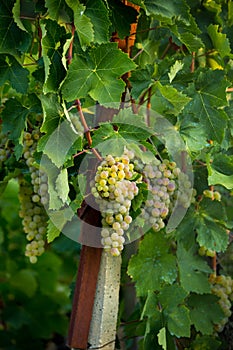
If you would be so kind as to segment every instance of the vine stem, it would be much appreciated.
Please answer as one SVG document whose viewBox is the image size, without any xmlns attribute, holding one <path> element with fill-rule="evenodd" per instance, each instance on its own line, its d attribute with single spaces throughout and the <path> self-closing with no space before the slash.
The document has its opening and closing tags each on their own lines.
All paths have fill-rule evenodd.
<svg viewBox="0 0 233 350">
<path fill-rule="evenodd" d="M 192 59 L 190 69 L 191 73 L 194 73 L 195 69 L 195 59 L 196 53 L 194 52 L 192 52 Z"/>
<path fill-rule="evenodd" d="M 92 143 L 92 137 L 91 139 L 90 129 L 87 124 L 81 105 L 81 103 L 79 99 L 76 99 L 74 105 L 77 109 L 80 117 L 81 122 L 84 128 L 84 132 L 88 143 L 88 146 L 91 147 Z M 71 31 L 72 35 L 72 39 L 69 48 L 67 58 L 67 64 L 70 65 L 72 61 L 73 53 L 73 44 L 75 32 L 75 26 L 73 22 Z M 102 160 L 102 158 L 101 156 L 95 148 L 91 148 L 91 150 L 96 157 L 100 160 Z"/>
<path fill-rule="evenodd" d="M 212 267 L 215 275 L 216 275 L 217 267 L 217 254 L 215 251 L 215 254 L 213 258 L 212 259 Z"/>
</svg>

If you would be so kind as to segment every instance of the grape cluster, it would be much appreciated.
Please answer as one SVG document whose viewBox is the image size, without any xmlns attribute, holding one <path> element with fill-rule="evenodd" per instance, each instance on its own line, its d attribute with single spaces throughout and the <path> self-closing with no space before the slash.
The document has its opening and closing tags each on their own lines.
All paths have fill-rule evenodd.
<svg viewBox="0 0 233 350">
<path fill-rule="evenodd" d="M 211 274 L 209 280 L 212 286 L 211 290 L 213 294 L 219 297 L 219 304 L 224 313 L 225 317 L 222 319 L 221 323 L 217 324 L 215 328 L 217 332 L 221 332 L 228 321 L 228 319 L 231 315 L 231 303 L 233 300 L 233 281 L 231 277 L 229 276 L 222 275 L 216 276 L 215 274 Z"/>
<path fill-rule="evenodd" d="M 34 129 L 31 133 L 25 132 L 23 137 L 24 141 L 23 144 L 24 148 L 23 151 L 23 155 L 25 159 L 31 175 L 31 181 L 33 188 L 34 194 L 32 198 L 33 202 L 37 203 L 40 202 L 44 205 L 47 205 L 49 200 L 48 191 L 48 187 L 47 182 L 48 182 L 46 173 L 44 172 L 35 165 L 34 153 L 36 150 L 37 142 L 40 137 L 40 133 L 38 129 Z"/>
<path fill-rule="evenodd" d="M 148 197 L 142 210 L 142 215 L 145 220 L 145 222 L 149 222 L 154 231 L 158 231 L 162 229 L 165 225 L 164 219 L 168 216 L 171 205 L 171 199 L 175 192 L 176 188 L 176 184 L 174 180 L 178 175 L 179 171 L 174 162 L 170 162 L 167 160 L 160 161 L 159 159 L 155 158 L 150 164 L 143 164 L 139 162 L 136 162 L 136 169 L 141 170 L 143 175 L 143 179 L 147 182 L 149 192 Z"/>
<path fill-rule="evenodd" d="M 145 223 L 145 227 L 152 228 L 156 232 L 161 230 L 165 225 L 165 221 L 169 214 L 173 208 L 175 202 L 187 209 L 193 194 L 193 190 L 190 182 L 188 176 L 179 169 L 174 161 L 172 162 L 167 159 L 161 160 L 155 157 L 149 162 L 144 162 L 142 157 L 137 157 L 133 151 L 126 149 L 121 157 L 115 157 L 108 155 L 101 163 L 97 170 L 94 181 L 91 185 L 91 190 L 98 204 L 103 218 L 102 223 L 102 244 L 105 249 L 110 251 L 112 255 L 118 256 L 123 248 L 123 244 L 125 241 L 124 232 L 128 230 L 132 219 L 130 212 L 132 201 L 138 194 L 139 190 L 139 183 L 145 183 L 147 187 L 147 197 L 142 200 L 140 217 Z"/>
<path fill-rule="evenodd" d="M 204 246 L 200 246 L 199 250 L 198 251 L 199 255 L 202 256 L 215 257 L 216 253 L 214 250 L 209 249 Z"/>
<path fill-rule="evenodd" d="M 213 200 L 221 201 L 221 195 L 218 191 L 210 190 L 204 190 L 203 193 L 204 196 Z"/>
<path fill-rule="evenodd" d="M 44 208 L 39 201 L 37 202 L 33 201 L 33 197 L 37 195 L 33 190 L 32 185 L 22 178 L 19 178 L 19 194 L 20 208 L 19 215 L 22 219 L 23 228 L 26 235 L 27 240 L 31 242 L 26 245 L 26 250 L 25 255 L 29 258 L 31 263 L 37 263 L 37 257 L 41 255 L 44 251 L 44 247 L 45 243 L 43 238 L 47 230 L 47 216 Z"/>
<path fill-rule="evenodd" d="M 2 132 L 1 125 L 0 128 L 0 166 L 2 166 L 2 163 L 6 161 L 10 155 L 10 151 L 7 147 L 7 142 L 8 140 L 7 135 Z"/>
<path fill-rule="evenodd" d="M 99 206 L 103 218 L 102 221 L 102 229 L 101 234 L 102 238 L 101 242 L 105 250 L 110 251 L 113 256 L 118 256 L 123 249 L 123 245 L 125 241 L 124 232 L 129 229 L 129 225 L 132 221 L 132 218 L 129 214 L 132 199 L 138 194 L 138 188 L 135 181 L 132 181 L 133 176 L 135 175 L 134 166 L 130 161 L 129 155 L 123 154 L 122 157 L 115 157 L 109 155 L 102 161 L 97 170 L 94 183 L 92 183 L 92 192 Z"/>
<path fill-rule="evenodd" d="M 49 199 L 48 192 L 47 175 L 36 166 L 34 155 L 37 146 L 37 142 L 40 137 L 40 133 L 38 129 L 36 129 L 31 132 L 24 132 L 23 139 L 23 156 L 29 169 L 29 172 L 31 176 L 31 182 L 30 184 L 20 179 L 20 187 L 19 198 L 21 205 L 20 216 L 23 220 L 22 221 L 24 230 L 27 235 L 26 237 L 29 242 L 26 247 L 25 255 L 29 257 L 31 263 L 37 262 L 37 256 L 40 256 L 44 251 L 44 236 L 47 230 L 47 220 L 48 220 L 44 206 L 48 204 Z"/>
</svg>

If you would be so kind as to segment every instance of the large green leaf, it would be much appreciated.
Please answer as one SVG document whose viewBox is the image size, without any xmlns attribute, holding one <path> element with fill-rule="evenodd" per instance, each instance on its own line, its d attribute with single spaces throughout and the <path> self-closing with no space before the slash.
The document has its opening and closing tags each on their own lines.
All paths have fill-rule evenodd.
<svg viewBox="0 0 233 350">
<path fill-rule="evenodd" d="M 130 79 L 129 79 L 131 83 L 132 87 L 132 92 L 131 90 L 132 96 L 135 99 L 139 98 L 140 95 L 153 84 L 154 80 L 153 81 L 152 76 L 154 71 L 154 67 L 152 65 L 148 65 L 144 68 L 140 68 L 132 72 Z"/>
<path fill-rule="evenodd" d="M 72 0 L 65 0 L 69 7 L 73 10 L 74 18 L 74 23 L 80 42 L 82 48 L 84 51 L 89 44 L 94 40 L 94 32 L 93 25 L 90 18 L 85 14 L 86 6 L 85 6 L 78 1 Z"/>
<path fill-rule="evenodd" d="M 177 255 L 178 263 L 180 274 L 180 278 L 181 286 L 188 292 L 195 292 L 201 294 L 210 292 L 210 288 L 208 280 L 208 273 L 212 272 L 207 264 L 200 256 L 196 255 L 192 248 L 189 250 L 185 249 L 182 244 L 178 245 Z"/>
<path fill-rule="evenodd" d="M 30 38 L 29 34 L 22 30 L 18 27 L 14 20 L 12 11 L 15 0 L 2 0 L 0 3 L 0 24 L 1 22 L 0 29 L 0 53 L 16 55 L 20 55 L 22 51 L 26 50 L 30 44 Z"/>
<path fill-rule="evenodd" d="M 101 44 L 100 46 L 92 48 L 84 57 L 80 55 L 74 58 L 70 66 L 67 77 L 63 85 L 62 90 L 64 98 L 68 101 L 70 101 L 90 95 L 94 100 L 102 104 L 108 103 L 109 104 L 120 101 L 120 98 L 125 86 L 125 84 L 120 78 L 123 74 L 135 68 L 136 66 L 134 62 L 125 54 L 118 49 L 116 43 L 109 43 L 107 44 Z"/>
<path fill-rule="evenodd" d="M 229 237 L 227 233 L 225 228 L 215 222 L 214 221 L 204 217 L 200 217 L 199 220 L 198 224 L 196 228 L 197 232 L 197 240 L 200 245 L 205 247 L 208 249 L 213 250 L 218 252 L 225 251 L 229 242 Z"/>
<path fill-rule="evenodd" d="M 207 31 L 212 41 L 213 45 L 214 48 L 218 51 L 219 55 L 223 58 L 226 56 L 231 56 L 231 49 L 229 39 L 228 39 L 226 34 L 221 33 L 219 30 L 219 26 L 217 25 L 212 24 L 208 27 Z"/>
<path fill-rule="evenodd" d="M 157 82 L 154 87 L 153 91 L 154 95 L 153 95 L 151 100 L 152 108 L 156 111 L 162 115 L 164 115 L 164 113 L 170 114 L 177 115 L 182 111 L 185 106 L 190 100 L 191 99 L 170 85 L 163 85 L 159 82 Z"/>
<path fill-rule="evenodd" d="M 213 295 L 209 294 L 199 295 L 195 294 L 191 294 L 190 299 L 189 297 L 188 303 L 190 310 L 190 318 L 196 329 L 198 331 L 205 335 L 209 335 L 213 333 L 214 324 L 218 324 L 222 320 L 224 316 L 223 312 L 217 302 L 218 298 Z"/>
<path fill-rule="evenodd" d="M 176 1 L 170 0 L 166 1 L 166 2 L 162 0 L 155 1 L 151 0 L 145 0 L 144 2 L 146 10 L 149 15 L 151 15 L 155 16 L 158 20 L 163 21 L 168 24 L 172 24 L 177 20 L 182 21 L 187 24 L 189 24 L 189 9 L 185 1 L 183 0 L 174 0 Z"/>
<path fill-rule="evenodd" d="M 109 31 L 111 23 L 109 19 L 109 12 L 106 6 L 104 1 L 100 0 L 88 0 L 86 3 L 86 10 L 85 12 L 86 16 L 90 18 L 93 26 L 94 32 L 94 41 L 97 43 L 103 43 L 109 41 Z"/>
<path fill-rule="evenodd" d="M 221 185 L 228 189 L 233 189 L 233 156 L 230 156 L 222 154 L 215 154 L 212 160 L 208 159 L 207 161 L 208 175 L 208 184 L 211 185 Z"/>
<path fill-rule="evenodd" d="M 13 56 L 11 56 L 1 57 L 4 55 L 0 55 L 0 86 L 4 84 L 8 81 L 15 90 L 20 93 L 24 94 L 27 92 L 29 79 L 28 81 L 28 79 L 29 71 L 25 68 L 23 68 Z"/>
<path fill-rule="evenodd" d="M 56 21 L 53 21 L 48 19 L 48 20 L 41 21 L 42 39 L 42 52 L 44 63 L 45 68 L 45 72 L 44 93 L 53 92 L 57 92 L 61 82 L 65 78 L 66 71 L 62 63 L 63 47 L 67 39 L 66 33 L 64 28 L 58 25 Z"/>
<path fill-rule="evenodd" d="M 165 282 L 170 284 L 174 282 L 177 276 L 177 272 L 175 258 L 172 254 L 168 253 L 169 246 L 168 242 L 164 236 L 163 237 L 164 233 L 147 233 L 144 238 L 140 245 L 138 254 L 132 257 L 129 263 L 128 269 L 128 273 L 136 283 L 136 289 L 139 296 L 147 295 L 148 291 L 153 291 L 161 289 L 161 285 Z"/>
<path fill-rule="evenodd" d="M 69 9 L 67 5 L 65 0 L 45 0 L 45 6 L 47 7 L 49 15 L 50 18 L 57 21 L 59 20 L 63 20 L 67 22 L 70 20 L 71 20 L 68 15 L 68 13 L 67 13 Z"/>
<path fill-rule="evenodd" d="M 191 324 L 189 316 L 189 311 L 185 304 L 185 299 L 188 294 L 183 288 L 176 284 L 177 285 L 164 286 L 159 293 L 149 293 L 146 301 L 142 316 L 147 316 L 151 318 L 159 319 L 163 320 L 164 324 L 167 326 L 170 333 L 178 337 L 183 336 L 190 337 L 190 328 Z"/>
<path fill-rule="evenodd" d="M 216 140 L 220 144 L 224 136 L 225 131 L 227 124 L 227 116 L 223 109 L 223 107 L 227 105 L 226 94 L 226 89 L 229 84 L 226 80 L 223 72 L 215 70 L 216 71 L 208 71 L 205 73 L 201 72 L 198 76 L 195 85 L 195 89 L 192 85 L 188 92 L 189 96 L 193 98 L 186 107 L 184 111 L 184 119 L 186 114 L 188 114 L 193 117 L 194 121 L 198 117 L 199 122 L 203 129 L 207 137 L 212 140 Z"/>
<path fill-rule="evenodd" d="M 22 143 L 22 137 L 26 124 L 26 118 L 29 112 L 30 111 L 19 102 L 15 99 L 13 98 L 6 101 L 4 109 L 2 113 L 2 129 L 5 134 L 9 133 L 9 139 L 10 139 L 17 145 L 18 143 Z"/>
</svg>

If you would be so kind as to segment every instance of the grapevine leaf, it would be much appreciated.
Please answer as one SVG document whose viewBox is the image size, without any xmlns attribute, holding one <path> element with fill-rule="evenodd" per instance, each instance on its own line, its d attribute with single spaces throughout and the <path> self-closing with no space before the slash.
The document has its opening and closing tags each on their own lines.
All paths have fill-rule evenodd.
<svg viewBox="0 0 233 350">
<path fill-rule="evenodd" d="M 81 138 L 74 132 L 70 125 L 68 121 L 65 120 L 60 124 L 58 126 L 50 136 L 47 140 L 47 141 L 44 147 L 43 151 L 55 165 L 59 168 L 70 158 L 70 151 L 73 146 L 77 141 L 77 140 Z"/>
<path fill-rule="evenodd" d="M 200 151 L 206 146 L 207 142 L 205 133 L 202 126 L 196 121 L 192 121 L 194 120 L 188 115 L 181 121 L 180 126 L 180 133 L 190 151 L 192 152 L 196 152 Z"/>
<path fill-rule="evenodd" d="M 47 239 L 48 243 L 51 243 L 55 238 L 59 237 L 59 236 L 61 232 L 53 223 L 50 219 L 48 222 L 47 231 Z"/>
<path fill-rule="evenodd" d="M 59 197 L 62 201 L 64 203 L 67 201 L 69 192 L 68 177 L 67 169 L 62 169 L 58 175 L 56 181 L 56 189 Z"/>
<path fill-rule="evenodd" d="M 190 98 L 180 92 L 173 87 L 168 85 L 163 85 L 159 82 L 157 82 L 153 90 L 154 94 L 151 99 L 152 108 L 156 111 L 162 115 L 165 113 L 174 114 L 174 115 L 178 115 L 185 106 L 190 100 Z"/>
<path fill-rule="evenodd" d="M 208 275 L 211 271 L 206 262 L 200 257 L 194 254 L 191 247 L 191 250 L 186 250 L 180 243 L 178 246 L 177 255 L 180 274 L 180 278 L 181 286 L 188 292 L 192 291 L 201 294 L 210 292 L 210 288 L 208 280 Z"/>
<path fill-rule="evenodd" d="M 86 3 L 86 9 L 85 13 L 91 20 L 93 26 L 94 32 L 94 40 L 95 42 L 100 44 L 109 41 L 109 28 L 111 24 L 110 20 L 109 19 L 109 14 L 104 2 L 101 0 L 102 1 L 96 0 L 88 0 Z"/>
<path fill-rule="evenodd" d="M 190 52 L 195 52 L 199 50 L 204 45 L 201 39 L 195 35 L 195 34 L 188 31 L 190 28 L 186 26 L 184 26 L 184 28 L 181 26 L 174 26 L 171 28 L 173 32 L 177 37 L 185 46 Z"/>
<path fill-rule="evenodd" d="M 15 4 L 14 5 L 12 10 L 13 16 L 15 22 L 21 30 L 26 31 L 27 31 L 22 22 L 20 18 L 20 9 L 21 3 L 20 5 L 20 0 L 16 0 Z"/>
<path fill-rule="evenodd" d="M 192 88 L 189 92 L 192 99 L 185 109 L 184 112 L 185 115 L 189 114 L 194 117 L 195 112 L 195 118 L 198 116 L 199 122 L 206 134 L 209 139 L 214 140 L 220 143 L 222 141 L 227 123 L 227 117 L 226 113 L 221 108 L 227 105 L 226 94 L 226 89 L 229 84 L 225 79 L 223 71 L 218 71 L 208 71 L 205 73 L 201 72 L 198 77 L 195 85 L 195 89 Z"/>
<path fill-rule="evenodd" d="M 9 133 L 9 139 L 10 139 L 17 145 L 18 143 L 22 144 L 22 142 L 23 132 L 26 126 L 26 119 L 29 112 L 30 111 L 26 108 L 19 102 L 15 99 L 14 98 L 7 100 L 5 104 L 5 107 L 2 113 L 2 129 L 5 134 Z"/>
<path fill-rule="evenodd" d="M 200 217 L 199 220 L 198 224 L 196 228 L 197 232 L 197 240 L 200 245 L 205 247 L 208 249 L 218 252 L 225 251 L 228 245 L 229 239 L 225 228 L 215 222 L 214 221 L 204 217 Z"/>
<path fill-rule="evenodd" d="M 97 101 L 101 104 L 118 102 L 124 89 L 125 84 L 119 77 L 128 71 L 135 68 L 134 62 L 128 58 L 128 56 L 119 50 L 116 43 L 110 43 L 106 44 L 102 44 L 99 46 L 91 49 L 85 56 L 86 57 L 80 55 L 74 58 L 69 68 L 68 75 L 63 85 L 62 91 L 64 98 L 68 101 L 70 101 L 90 95 L 90 97 Z"/>
<path fill-rule="evenodd" d="M 191 324 L 189 316 L 189 312 L 188 308 L 184 305 L 185 301 L 184 300 L 188 294 L 183 288 L 178 285 L 165 285 L 159 293 L 149 293 L 145 305 L 142 316 L 146 316 L 154 318 L 162 318 L 167 325 L 169 332 L 177 337 L 184 336 L 190 337 L 190 328 Z"/>
<path fill-rule="evenodd" d="M 163 0 L 159 0 L 155 2 L 152 0 L 145 0 L 144 2 L 147 14 L 152 15 L 157 19 L 160 21 L 164 21 L 167 24 L 173 24 L 178 20 L 183 22 L 188 25 L 190 23 L 190 19 L 189 8 L 184 0 L 169 0 L 165 2 Z"/>
<path fill-rule="evenodd" d="M 49 17 L 54 20 L 56 20 L 56 21 L 62 18 L 64 22 L 65 21 L 70 21 L 70 19 L 67 12 L 68 12 L 68 9 L 65 0 L 45 0 L 45 5 L 47 8 L 49 13 Z"/>
<path fill-rule="evenodd" d="M 144 68 L 138 68 L 137 70 L 133 71 L 129 80 L 130 80 L 132 87 L 132 92 L 131 90 L 132 96 L 135 99 L 139 98 L 140 95 L 153 84 L 154 80 L 151 78 L 154 70 L 154 68 L 152 65 L 148 65 Z"/>
<path fill-rule="evenodd" d="M 158 341 L 159 345 L 161 345 L 164 350 L 167 350 L 166 332 L 166 328 L 164 327 L 162 328 L 161 328 L 157 336 L 158 336 Z"/>
<path fill-rule="evenodd" d="M 214 157 L 213 161 L 207 161 L 208 175 L 208 184 L 211 185 L 221 185 L 228 189 L 232 189 L 233 187 L 233 156 L 228 156 L 223 154 L 219 155 L 218 154 Z"/>
<path fill-rule="evenodd" d="M 2 0 L 0 3 L 0 24 L 1 22 L 0 31 L 0 53 L 16 55 L 20 55 L 23 50 L 27 49 L 30 44 L 30 35 L 24 31 L 20 29 L 14 21 L 12 11 L 15 0 Z"/>
<path fill-rule="evenodd" d="M 42 39 L 42 52 L 44 63 L 45 68 L 45 72 L 44 93 L 53 92 L 57 92 L 61 82 L 65 78 L 66 71 L 62 63 L 63 47 L 67 39 L 65 29 L 57 24 L 57 22 L 49 19 L 45 21 L 41 21 Z"/>
<path fill-rule="evenodd" d="M 188 301 L 188 305 L 190 309 L 190 318 L 196 329 L 198 331 L 205 335 L 209 335 L 213 333 L 213 328 L 214 324 L 218 324 L 222 320 L 224 316 L 223 312 L 217 302 L 219 300 L 216 296 L 209 294 L 199 295 L 195 294 L 191 294 L 191 295 Z"/>
<path fill-rule="evenodd" d="M 213 159 L 211 163 L 211 167 L 215 170 L 224 174 L 229 175 L 233 174 L 233 155 L 219 154 L 215 154 Z"/>
<path fill-rule="evenodd" d="M 212 335 L 208 336 L 197 335 L 196 339 L 195 340 L 192 344 L 194 349 L 197 350 L 205 349 L 206 350 L 219 350 L 221 343 L 221 342 L 214 338 L 213 337 Z"/>
<path fill-rule="evenodd" d="M 173 65 L 172 65 L 168 74 L 170 84 L 173 81 L 179 71 L 183 69 L 184 63 L 182 61 L 178 60 L 177 59 Z"/>
<path fill-rule="evenodd" d="M 63 115 L 63 111 L 58 101 L 58 97 L 57 94 L 48 94 L 44 95 L 41 95 L 41 101 L 43 112 L 43 116 L 44 118 L 43 123 L 40 129 L 41 131 L 45 133 L 52 134 L 52 133 L 60 123 L 61 121 L 61 116 Z"/>
<path fill-rule="evenodd" d="M 49 211 L 49 215 L 50 219 L 49 222 L 51 226 L 51 232 L 50 234 L 48 230 L 48 235 L 49 239 L 53 239 L 50 242 L 56 238 L 58 236 L 54 236 L 57 234 L 59 235 L 62 231 L 66 224 L 71 221 L 74 217 L 75 216 L 75 212 L 69 207 L 66 207 L 59 210 Z"/>
<path fill-rule="evenodd" d="M 220 32 L 219 31 L 219 27 L 220 26 L 211 24 L 208 28 L 207 31 L 212 41 L 213 45 L 214 48 L 218 51 L 219 55 L 223 58 L 227 56 L 232 56 L 231 51 L 230 43 L 226 35 Z"/>
<path fill-rule="evenodd" d="M 18 92 L 24 94 L 27 92 L 28 86 L 28 79 L 29 71 L 21 66 L 16 59 L 12 56 L 7 56 L 3 59 L 2 60 L 0 56 L 0 86 L 2 86 L 8 80 L 12 87 L 13 88 Z"/>
<path fill-rule="evenodd" d="M 69 0 L 65 0 L 68 6 L 73 10 L 74 16 L 74 22 L 77 34 L 79 38 L 82 49 L 85 50 L 88 45 L 94 40 L 94 34 L 93 25 L 90 19 L 86 14 L 86 6 L 83 6 L 85 5 L 79 3 L 79 1 Z"/>
<path fill-rule="evenodd" d="M 189 311 L 188 308 L 183 305 L 172 310 L 169 314 L 168 321 L 168 328 L 171 334 L 176 336 L 179 337 L 183 336 L 186 337 L 190 337 L 190 329 L 191 323 L 189 315 Z"/>
<path fill-rule="evenodd" d="M 136 287 L 137 293 L 140 296 L 146 295 L 147 291 L 160 290 L 162 282 L 173 283 L 176 278 L 177 274 L 176 265 L 174 256 L 168 253 L 168 248 L 169 246 L 167 241 L 161 233 L 155 235 L 152 233 L 148 233 L 140 244 L 139 250 L 138 254 L 132 257 L 129 264 L 128 269 L 128 273 L 136 283 Z M 141 276 L 144 276 L 142 280 Z"/>
</svg>

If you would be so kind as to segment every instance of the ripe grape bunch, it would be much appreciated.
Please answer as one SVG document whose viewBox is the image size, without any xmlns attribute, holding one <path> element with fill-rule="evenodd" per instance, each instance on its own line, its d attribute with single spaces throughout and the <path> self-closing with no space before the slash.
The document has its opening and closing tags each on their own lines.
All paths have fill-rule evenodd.
<svg viewBox="0 0 233 350">
<path fill-rule="evenodd" d="M 44 240 L 44 236 L 47 230 L 47 216 L 44 208 L 40 202 L 34 202 L 33 200 L 34 196 L 37 196 L 33 190 L 32 185 L 28 183 L 25 179 L 19 177 L 19 195 L 20 207 L 19 216 L 23 219 L 22 222 L 24 231 L 27 235 L 26 236 L 27 240 L 31 242 L 26 245 L 25 255 L 30 258 L 29 259 L 31 263 L 37 263 L 37 257 L 41 255 L 44 251 L 44 247 L 45 243 Z"/>
<path fill-rule="evenodd" d="M 47 230 L 47 215 L 44 206 L 48 204 L 49 199 L 48 194 L 47 176 L 43 171 L 39 170 L 35 164 L 34 154 L 36 150 L 38 140 L 40 136 L 40 130 L 36 129 L 31 132 L 25 132 L 23 140 L 23 156 L 29 169 L 29 172 L 31 176 L 31 184 L 19 179 L 20 188 L 19 197 L 21 207 L 20 216 L 23 220 L 23 226 L 24 230 L 27 235 L 26 239 L 31 242 L 26 246 L 26 251 L 25 255 L 29 257 L 31 263 L 35 263 L 37 260 L 37 256 L 40 256 L 43 252 L 45 243 L 43 238 Z"/>
<path fill-rule="evenodd" d="M 165 225 L 165 220 L 168 216 L 178 197 L 179 203 L 185 207 L 192 193 L 191 184 L 186 174 L 182 173 L 175 163 L 168 160 L 161 160 L 155 157 L 149 164 L 144 163 L 134 152 L 126 149 L 121 157 L 106 156 L 97 169 L 95 180 L 91 185 L 93 194 L 99 207 L 102 217 L 102 229 L 101 233 L 102 239 L 102 244 L 105 250 L 110 251 L 113 256 L 118 256 L 123 249 L 123 245 L 125 241 L 124 234 L 129 228 L 132 221 L 132 217 L 130 213 L 132 209 L 132 202 L 139 192 L 139 188 L 138 184 L 143 182 L 147 184 L 148 194 L 141 206 L 141 216 L 146 224 L 156 232 L 162 229 Z M 184 186 L 178 192 L 177 180 L 179 175 L 182 175 Z"/>
<path fill-rule="evenodd" d="M 98 167 L 95 177 L 95 183 L 92 183 L 92 193 L 99 205 L 102 216 L 102 225 L 103 227 L 101 233 L 102 238 L 101 242 L 105 250 L 109 250 L 113 256 L 119 256 L 121 251 L 123 250 L 123 246 L 125 239 L 123 236 L 125 231 L 129 228 L 129 224 L 132 222 L 132 218 L 129 214 L 132 200 L 138 193 L 138 188 L 135 181 L 132 180 L 135 174 L 134 170 L 134 166 L 130 161 L 130 157 L 124 154 L 122 157 L 115 157 L 108 155 L 101 163 Z"/>
<path fill-rule="evenodd" d="M 217 332 L 221 332 L 228 321 L 228 320 L 231 315 L 231 304 L 233 300 L 233 281 L 231 277 L 230 276 L 220 275 L 218 276 L 214 274 L 211 274 L 209 279 L 212 286 L 211 290 L 213 294 L 219 297 L 219 302 L 218 302 L 225 316 L 219 324 L 215 325 L 215 328 Z"/>
</svg>

